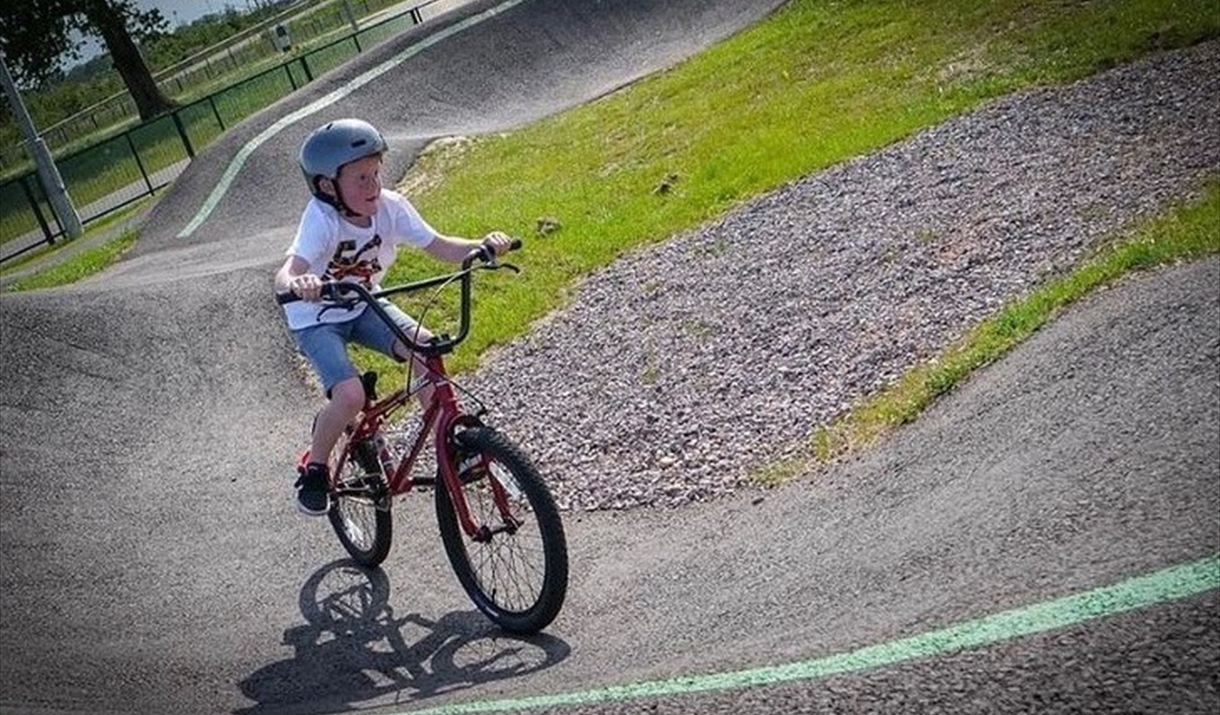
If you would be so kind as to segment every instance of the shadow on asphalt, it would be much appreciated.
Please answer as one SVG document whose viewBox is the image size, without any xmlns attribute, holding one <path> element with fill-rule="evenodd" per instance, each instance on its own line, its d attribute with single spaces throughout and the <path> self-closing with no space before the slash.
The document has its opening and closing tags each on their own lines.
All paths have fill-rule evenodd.
<svg viewBox="0 0 1220 715">
<path fill-rule="evenodd" d="M 365 569 L 349 559 L 330 562 L 312 574 L 301 589 L 299 604 L 305 623 L 284 630 L 283 643 L 294 647 L 294 657 L 262 667 L 239 683 L 240 690 L 257 705 L 235 711 L 238 715 L 266 715 L 279 712 L 318 713 L 369 706 L 369 701 L 417 702 L 494 681 L 518 677 L 549 668 L 565 660 L 572 651 L 568 643 L 551 635 L 517 636 L 501 631 L 477 611 L 452 611 L 432 621 L 414 612 L 398 618 L 390 604 L 390 581 L 382 569 Z"/>
</svg>

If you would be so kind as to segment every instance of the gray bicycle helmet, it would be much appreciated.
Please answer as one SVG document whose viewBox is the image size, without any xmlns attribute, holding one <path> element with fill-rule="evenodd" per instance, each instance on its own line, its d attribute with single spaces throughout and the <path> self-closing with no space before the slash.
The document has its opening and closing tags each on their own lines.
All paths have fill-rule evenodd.
<svg viewBox="0 0 1220 715">
<path fill-rule="evenodd" d="M 339 196 L 337 201 L 319 189 L 318 180 L 324 177 L 333 181 L 337 178 L 340 167 L 349 162 L 386 151 L 388 146 L 379 131 L 374 126 L 362 120 L 349 118 L 332 121 L 314 130 L 301 146 L 299 162 L 312 195 L 341 209 L 345 209 Z"/>
</svg>

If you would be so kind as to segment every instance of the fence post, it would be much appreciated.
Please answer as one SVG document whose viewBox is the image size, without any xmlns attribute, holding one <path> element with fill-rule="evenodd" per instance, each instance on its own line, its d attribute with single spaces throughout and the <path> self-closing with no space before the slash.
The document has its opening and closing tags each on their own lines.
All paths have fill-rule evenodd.
<svg viewBox="0 0 1220 715">
<path fill-rule="evenodd" d="M 3 55 L 0 53 L 0 84 L 10 105 L 15 122 L 23 135 L 49 200 L 53 206 L 59 225 L 70 238 L 75 238 L 83 234 L 82 223 L 52 156 L 42 137 L 38 135 L 31 118 L 13 81 Z"/>
<path fill-rule="evenodd" d="M 341 8 L 342 14 L 351 26 L 353 34 L 357 34 L 360 30 L 354 13 L 349 5 L 348 0 L 341 0 Z"/>
<path fill-rule="evenodd" d="M 176 110 L 171 113 L 172 119 L 185 148 L 189 158 L 193 159 L 195 155 L 184 124 L 181 119 L 179 111 Z"/>
<path fill-rule="evenodd" d="M 131 138 L 131 132 L 127 131 L 124 135 L 137 165 L 147 186 L 150 195 L 155 192 L 150 178 L 141 160 L 138 152 Z"/>
<path fill-rule="evenodd" d="M 226 128 L 216 105 L 214 97 L 215 95 L 208 95 L 208 101 L 215 117 L 220 130 L 223 134 Z"/>
<path fill-rule="evenodd" d="M 34 175 L 32 174 L 27 174 L 16 181 L 21 187 L 29 202 L 37 221 L 41 228 L 47 243 L 54 246 L 54 237 L 50 228 L 42 212 L 37 199 L 27 183 L 27 179 Z"/>
</svg>

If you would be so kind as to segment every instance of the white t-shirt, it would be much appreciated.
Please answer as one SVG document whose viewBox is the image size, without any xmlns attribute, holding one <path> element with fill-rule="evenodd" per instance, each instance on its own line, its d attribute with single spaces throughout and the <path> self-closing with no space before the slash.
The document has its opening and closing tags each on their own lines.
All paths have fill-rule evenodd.
<svg viewBox="0 0 1220 715">
<path fill-rule="evenodd" d="M 381 279 L 396 257 L 396 246 L 403 244 L 425 248 L 439 235 L 421 216 L 404 196 L 382 188 L 377 210 L 368 228 L 358 227 L 340 217 L 336 209 L 316 198 L 311 198 L 302 216 L 295 239 L 285 254 L 298 256 L 309 263 L 309 271 L 329 281 L 358 281 L 371 290 L 377 290 Z M 323 323 L 342 322 L 356 318 L 364 308 L 363 304 L 352 310 L 333 308 L 319 314 L 328 302 L 313 303 L 298 301 L 283 305 L 289 328 L 295 330 Z"/>
</svg>

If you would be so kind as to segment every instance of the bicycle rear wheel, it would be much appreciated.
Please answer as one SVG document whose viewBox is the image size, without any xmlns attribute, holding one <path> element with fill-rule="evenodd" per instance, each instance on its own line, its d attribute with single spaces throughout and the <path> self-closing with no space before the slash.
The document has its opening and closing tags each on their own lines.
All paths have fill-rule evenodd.
<svg viewBox="0 0 1220 715">
<path fill-rule="evenodd" d="M 391 499 L 376 451 L 371 442 L 352 444 L 348 459 L 337 465 L 332 464 L 331 508 L 328 513 L 329 520 L 340 542 L 351 557 L 362 565 L 370 568 L 379 566 L 388 555 L 392 541 Z M 342 454 L 343 440 L 335 449 L 336 454 Z"/>
<path fill-rule="evenodd" d="M 455 463 L 473 465 L 462 474 L 462 493 L 478 533 L 472 537 L 464 533 L 451 496 L 443 483 L 437 485 L 435 502 L 441 539 L 457 578 L 477 607 L 492 621 L 509 632 L 524 634 L 536 633 L 552 623 L 565 600 L 568 577 L 567 545 L 560 516 L 549 490 L 532 464 L 508 439 L 490 427 L 472 427 L 456 434 Z M 496 502 L 497 493 L 504 496 L 504 510 Z"/>
</svg>

